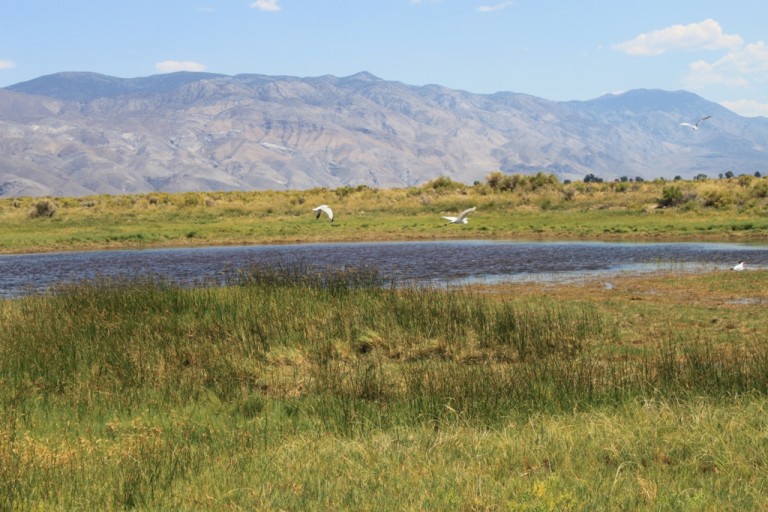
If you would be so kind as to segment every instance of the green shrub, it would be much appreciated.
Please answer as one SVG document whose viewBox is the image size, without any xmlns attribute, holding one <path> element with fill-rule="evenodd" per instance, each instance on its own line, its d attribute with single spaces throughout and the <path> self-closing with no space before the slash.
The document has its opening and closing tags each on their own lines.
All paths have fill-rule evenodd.
<svg viewBox="0 0 768 512">
<path fill-rule="evenodd" d="M 549 189 L 558 187 L 560 183 L 558 179 L 555 175 L 539 172 L 534 175 L 527 175 L 517 174 L 509 175 L 498 171 L 491 174 L 486 178 L 487 184 L 491 189 L 498 192 L 527 191 L 535 191 L 543 189 Z"/>
<path fill-rule="evenodd" d="M 683 193 L 680 187 L 674 186 L 668 186 L 663 189 L 662 193 L 662 197 L 658 201 L 658 206 L 663 208 L 679 206 L 685 201 Z"/>
<path fill-rule="evenodd" d="M 753 186 L 750 192 L 750 196 L 757 198 L 764 198 L 768 197 L 768 181 L 762 180 Z"/>
<path fill-rule="evenodd" d="M 465 184 L 451 180 L 449 177 L 444 176 L 440 176 L 432 180 L 423 185 L 422 189 L 431 189 L 437 191 L 445 191 L 460 190 L 465 188 Z"/>
<path fill-rule="evenodd" d="M 30 215 L 33 218 L 49 217 L 53 217 L 57 210 L 56 204 L 52 201 L 47 199 L 46 200 L 42 200 L 36 203 L 34 208 Z"/>
<path fill-rule="evenodd" d="M 733 198 L 727 191 L 717 190 L 712 190 L 704 193 L 704 206 L 707 207 L 719 209 L 723 209 L 729 207 L 733 202 Z"/>
</svg>

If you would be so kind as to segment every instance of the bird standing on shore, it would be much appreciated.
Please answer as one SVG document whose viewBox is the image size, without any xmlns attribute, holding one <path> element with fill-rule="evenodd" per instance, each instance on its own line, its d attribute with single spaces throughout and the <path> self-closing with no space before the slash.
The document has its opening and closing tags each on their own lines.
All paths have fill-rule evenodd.
<svg viewBox="0 0 768 512">
<path fill-rule="evenodd" d="M 733 267 L 732 266 L 732 270 L 736 271 L 740 271 L 744 270 L 744 262 L 742 261 Z"/>
</svg>

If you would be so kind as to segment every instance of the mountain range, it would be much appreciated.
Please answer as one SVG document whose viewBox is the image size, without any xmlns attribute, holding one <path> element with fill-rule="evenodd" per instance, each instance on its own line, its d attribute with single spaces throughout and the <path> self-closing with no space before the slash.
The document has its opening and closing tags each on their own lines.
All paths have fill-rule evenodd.
<svg viewBox="0 0 768 512">
<path fill-rule="evenodd" d="M 415 86 L 382 79 L 365 72 L 346 77 L 324 76 L 307 78 L 250 74 L 234 75 L 183 72 L 136 78 L 120 78 L 87 72 L 61 72 L 0 89 L 0 197 L 137 193 L 155 191 L 276 190 L 365 185 L 384 188 L 414 186 L 443 175 L 466 184 L 484 180 L 490 173 L 553 173 L 561 179 L 580 180 L 590 174 L 603 179 L 714 176 L 730 171 L 736 174 L 768 172 L 768 118 L 744 118 L 691 92 L 638 89 L 585 101 L 552 101 L 521 93 L 474 94 L 437 85 Z M 712 116 L 694 130 L 679 124 L 694 121 L 705 115 Z"/>
</svg>

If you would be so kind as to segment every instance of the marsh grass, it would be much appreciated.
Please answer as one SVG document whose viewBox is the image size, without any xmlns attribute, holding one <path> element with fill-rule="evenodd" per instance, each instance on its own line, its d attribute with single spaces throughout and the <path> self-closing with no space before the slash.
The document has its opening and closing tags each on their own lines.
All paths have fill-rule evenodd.
<svg viewBox="0 0 768 512">
<path fill-rule="evenodd" d="M 734 317 L 732 306 L 721 306 L 731 325 L 711 321 L 713 306 L 697 299 L 743 294 L 762 274 L 658 279 L 652 286 L 668 286 L 667 300 L 686 289 L 676 308 L 637 299 L 641 282 L 628 280 L 604 301 L 599 294 L 537 292 L 528 285 L 513 293 L 407 286 L 385 282 L 372 270 L 338 271 L 301 266 L 231 273 L 223 282 L 184 286 L 155 277 L 92 280 L 0 303 L 0 509 L 49 509 L 416 509 L 592 508 L 675 509 L 737 504 L 749 510 L 766 506 L 765 444 L 768 372 L 764 324 L 747 305 Z M 630 342 L 632 352 L 615 351 Z"/>
</svg>

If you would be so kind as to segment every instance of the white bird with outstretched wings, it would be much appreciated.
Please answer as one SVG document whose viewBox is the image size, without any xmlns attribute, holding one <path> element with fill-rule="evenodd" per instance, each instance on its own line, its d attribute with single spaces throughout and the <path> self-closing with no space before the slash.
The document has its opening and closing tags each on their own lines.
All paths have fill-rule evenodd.
<svg viewBox="0 0 768 512">
<path fill-rule="evenodd" d="M 467 215 L 475 211 L 476 207 L 471 208 L 467 209 L 460 213 L 458 217 L 448 216 L 443 216 L 442 218 L 447 220 L 451 223 L 462 224 L 467 224 L 468 220 Z"/>
<path fill-rule="evenodd" d="M 703 117 L 702 117 L 694 123 L 685 122 L 681 122 L 679 126 L 684 126 L 689 127 L 694 130 L 698 130 L 698 127 L 700 123 L 712 117 L 708 115 Z"/>
<path fill-rule="evenodd" d="M 325 213 L 332 223 L 334 219 L 334 215 L 332 209 L 328 205 L 324 204 L 312 209 L 312 211 L 316 213 L 316 219 L 320 217 L 322 213 Z"/>
</svg>

